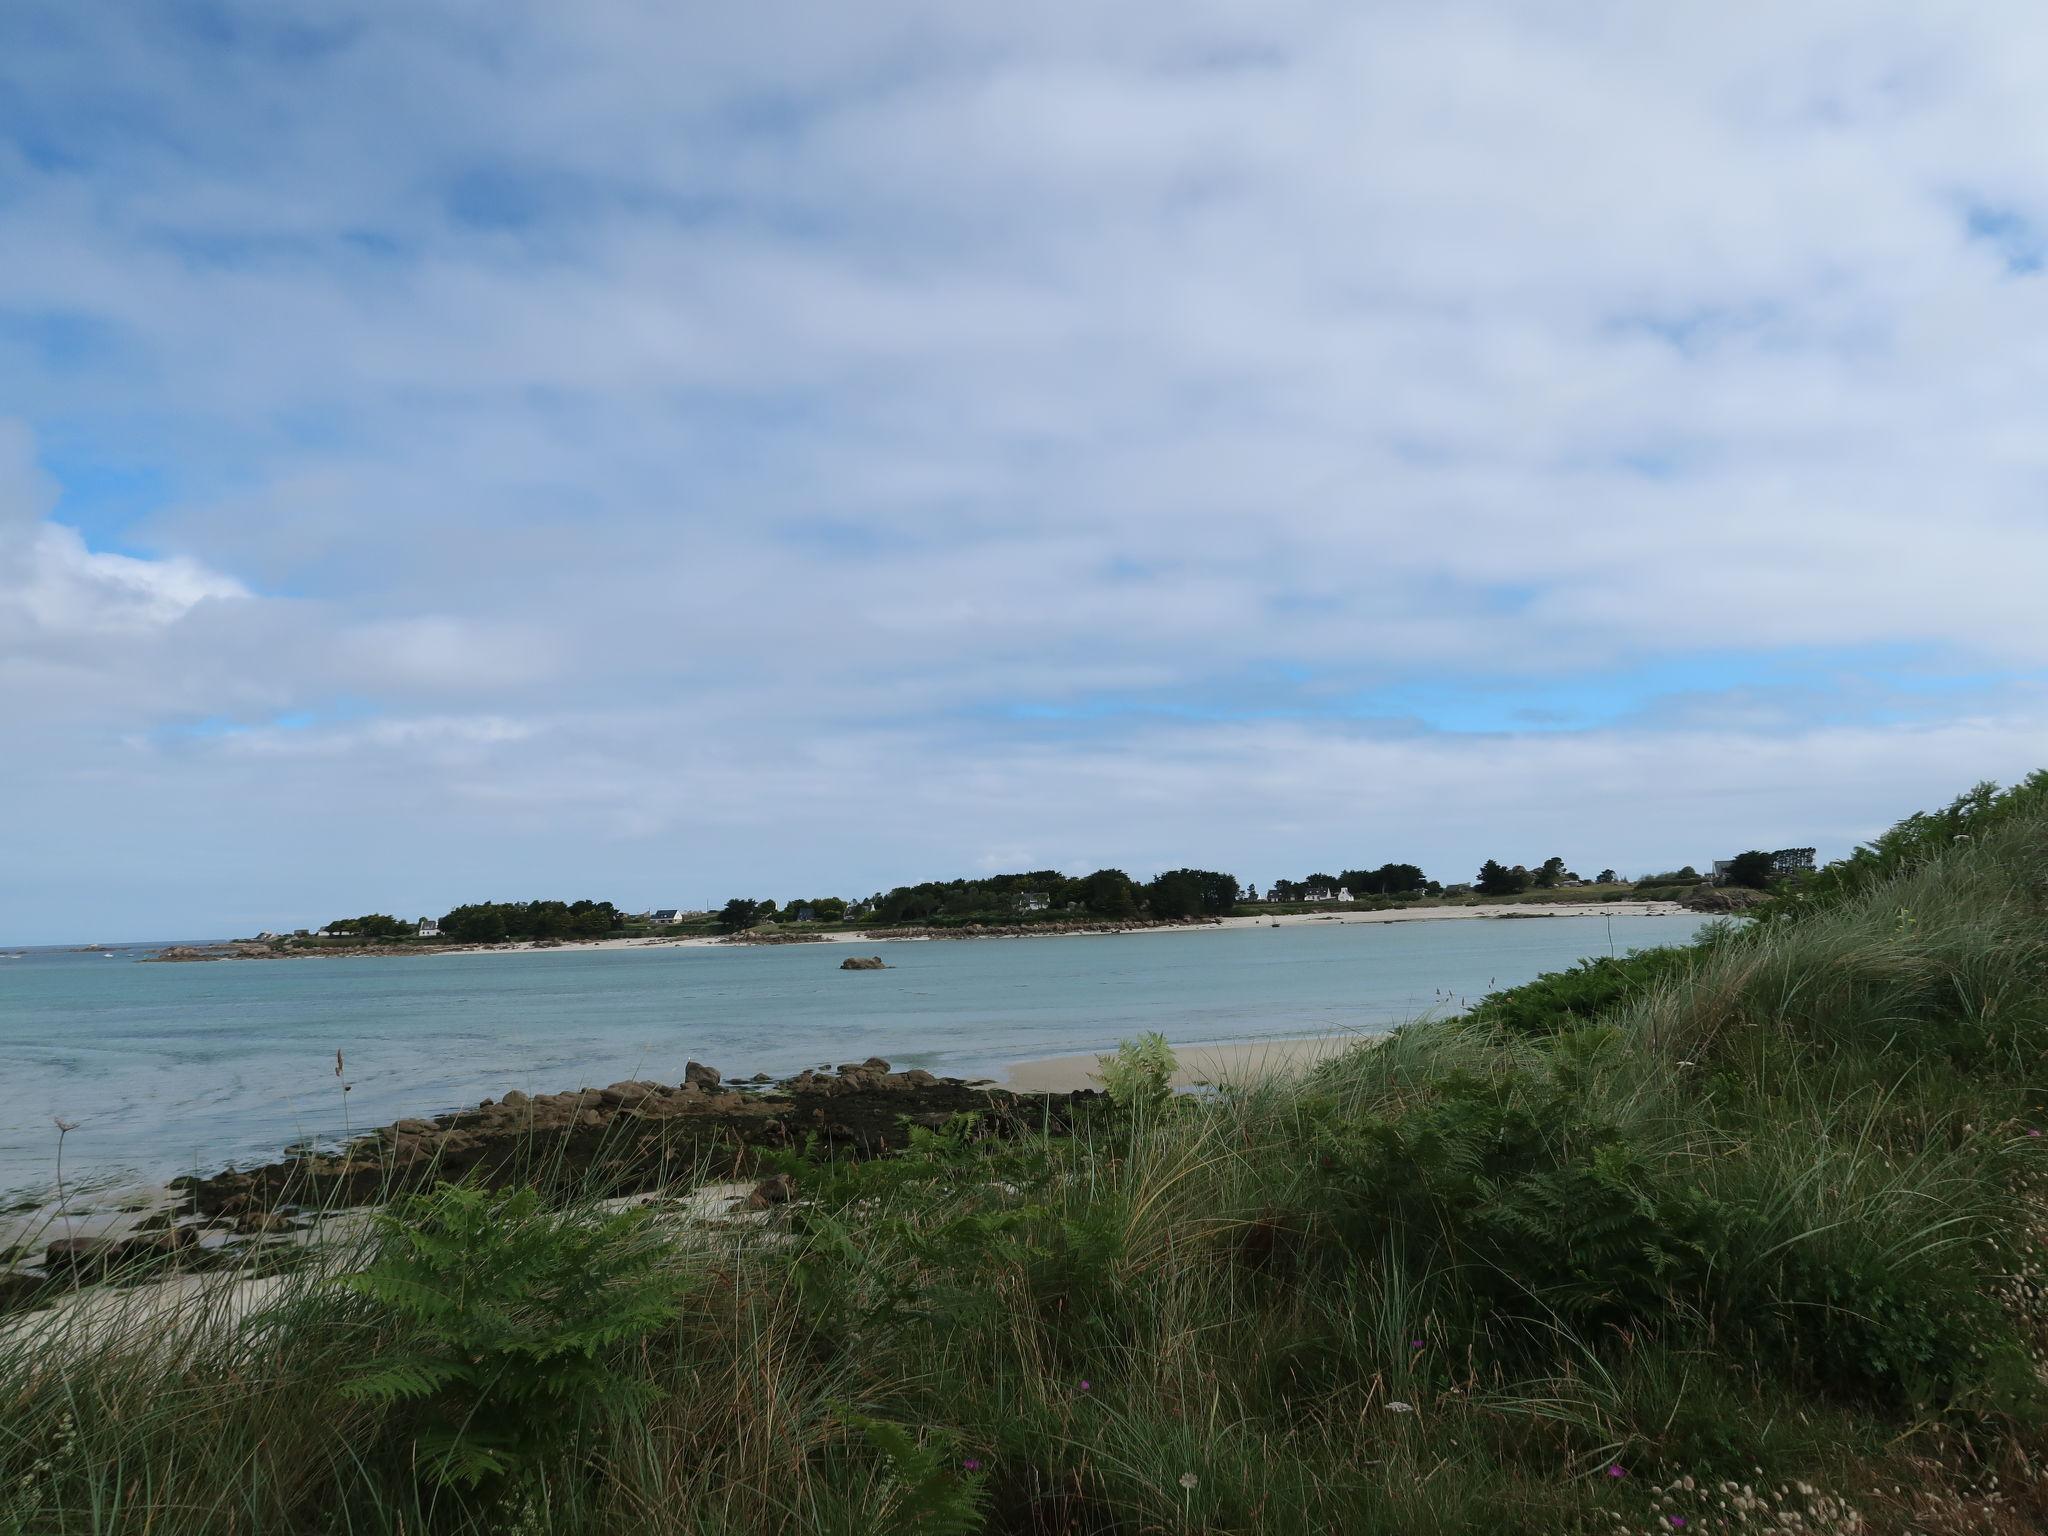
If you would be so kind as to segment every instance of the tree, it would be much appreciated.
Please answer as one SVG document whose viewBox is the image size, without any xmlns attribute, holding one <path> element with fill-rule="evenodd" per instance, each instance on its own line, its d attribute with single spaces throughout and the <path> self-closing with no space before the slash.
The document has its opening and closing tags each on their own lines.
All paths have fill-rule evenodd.
<svg viewBox="0 0 2048 1536">
<path fill-rule="evenodd" d="M 1475 887 L 1481 894 L 1494 895 L 1516 894 L 1527 889 L 1530 881 L 1529 873 L 1519 866 L 1510 869 L 1489 858 L 1483 865 L 1478 874 Z"/>
<path fill-rule="evenodd" d="M 1399 895 L 1419 892 L 1425 889 L 1427 882 L 1422 870 L 1417 865 L 1388 863 L 1374 870 L 1349 870 L 1339 877 L 1339 882 L 1345 891 L 1355 899 L 1370 895 Z"/>
<path fill-rule="evenodd" d="M 1616 883 L 1618 878 L 1615 870 L 1611 868 L 1603 868 L 1597 876 L 1597 883 L 1604 884 L 1611 884 Z"/>
<path fill-rule="evenodd" d="M 1775 870 L 1775 861 L 1771 853 L 1759 850 L 1748 850 L 1728 862 L 1727 878 L 1730 883 L 1760 890 L 1768 888 Z"/>
<path fill-rule="evenodd" d="M 1538 888 L 1546 889 L 1555 888 L 1566 875 L 1565 863 L 1561 856 L 1552 856 L 1543 862 L 1533 877 L 1533 883 Z"/>
<path fill-rule="evenodd" d="M 416 926 L 386 914 L 368 914 L 360 917 L 335 920 L 327 925 L 328 931 L 334 934 L 349 934 L 371 939 L 389 939 L 413 934 Z"/>
<path fill-rule="evenodd" d="M 1194 917 L 1203 911 L 1203 891 L 1201 881 L 1192 871 L 1178 870 L 1159 875 L 1144 887 L 1145 905 L 1154 919 L 1170 920 Z"/>
<path fill-rule="evenodd" d="M 720 927 L 729 932 L 750 929 L 763 919 L 763 903 L 741 898 L 733 898 L 727 902 L 721 911 L 718 919 Z"/>
<path fill-rule="evenodd" d="M 1079 882 L 1081 902 L 1091 915 L 1107 918 L 1125 918 L 1135 916 L 1137 909 L 1137 887 L 1122 870 L 1105 869 L 1094 872 Z"/>
</svg>

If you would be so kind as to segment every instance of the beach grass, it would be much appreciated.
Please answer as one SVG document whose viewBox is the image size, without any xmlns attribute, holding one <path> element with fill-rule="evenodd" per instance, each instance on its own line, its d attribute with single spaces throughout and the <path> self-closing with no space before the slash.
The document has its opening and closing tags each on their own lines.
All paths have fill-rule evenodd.
<svg viewBox="0 0 2048 1536">
<path fill-rule="evenodd" d="M 2048 1525 L 2044 1137 L 2048 1124 L 2048 800 L 2039 779 L 1782 900 L 1690 948 L 1591 964 L 1324 1062 L 1305 1078 L 1264 1078 L 1202 1100 L 1144 1091 L 1163 1064 L 1134 1050 L 1115 1106 L 1065 1136 L 988 1139 L 965 1121 L 879 1161 L 819 1165 L 788 1153 L 800 1200 L 769 1214 L 682 1227 L 626 1221 L 564 1169 L 545 1203 L 479 1223 L 427 1196 L 279 1275 L 189 1277 L 170 1308 L 143 1287 L 125 1326 L 76 1309 L 65 1327 L 0 1333 L 0 1532 L 981 1532 L 2016 1533 Z M 465 1479 L 429 1452 L 452 1432 L 515 1431 L 499 1468 Z M 423 1362 L 416 1390 L 364 1390 L 405 1361 Z"/>
</svg>

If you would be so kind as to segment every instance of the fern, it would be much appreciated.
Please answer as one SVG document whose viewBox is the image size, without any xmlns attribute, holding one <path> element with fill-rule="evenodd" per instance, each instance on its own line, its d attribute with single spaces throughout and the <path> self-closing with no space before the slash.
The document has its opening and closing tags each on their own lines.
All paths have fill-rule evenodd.
<svg viewBox="0 0 2048 1536">
<path fill-rule="evenodd" d="M 1101 1074 L 1108 1096 L 1118 1107 L 1127 1111 L 1156 1110 L 1171 1100 L 1171 1079 L 1179 1065 L 1164 1036 L 1150 1031 L 1134 1041 L 1121 1041 L 1116 1056 L 1104 1059 Z"/>
<path fill-rule="evenodd" d="M 459 1186 L 445 1187 L 401 1200 L 379 1216 L 381 1247 L 376 1262 L 344 1283 L 379 1304 L 395 1323 L 393 1343 L 367 1360 L 343 1390 L 357 1399 L 414 1406 L 416 1460 L 429 1481 L 470 1489 L 510 1482 L 565 1451 L 587 1424 L 637 1407 L 653 1389 L 613 1370 L 605 1352 L 660 1325 L 672 1315 L 680 1287 L 640 1211 L 598 1218 L 546 1212 L 532 1190 L 494 1194 Z"/>
<path fill-rule="evenodd" d="M 987 1492 L 980 1470 L 954 1467 L 951 1437 L 934 1431 L 923 1445 L 901 1423 L 841 1410 L 839 1416 L 849 1427 L 859 1430 L 886 1465 L 885 1501 L 875 1528 L 876 1536 L 972 1536 L 983 1529 Z"/>
</svg>

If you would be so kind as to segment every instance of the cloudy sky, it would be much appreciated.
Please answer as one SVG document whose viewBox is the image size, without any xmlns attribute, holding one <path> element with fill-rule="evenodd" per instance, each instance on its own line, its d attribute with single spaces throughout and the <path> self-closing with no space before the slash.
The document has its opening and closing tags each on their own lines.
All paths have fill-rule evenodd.
<svg viewBox="0 0 2048 1536">
<path fill-rule="evenodd" d="M 1400 858 L 1461 879 L 1486 855 L 1638 870 L 1793 843 L 1838 853 L 1911 808 L 2048 762 L 2048 32 L 2036 5 L 1153 1 L 986 6 L 935 0 L 728 6 L 612 0 L 10 0 L 0 28 L 0 939 L 206 936 L 479 899 L 590 894 L 637 906 L 841 891 L 1017 866 L 1223 867 L 1255 881 Z"/>
</svg>

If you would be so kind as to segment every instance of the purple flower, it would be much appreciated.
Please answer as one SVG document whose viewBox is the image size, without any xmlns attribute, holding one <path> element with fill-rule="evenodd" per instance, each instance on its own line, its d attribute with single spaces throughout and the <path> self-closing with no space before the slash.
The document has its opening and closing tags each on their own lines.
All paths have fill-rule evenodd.
<svg viewBox="0 0 2048 1536">
<path fill-rule="evenodd" d="M 1628 1476 L 1626 1469 L 1619 1464 L 1611 1464 L 1606 1470 L 1608 1476 L 1614 1480 Z"/>
<path fill-rule="evenodd" d="M 1673 1514 L 1667 1517 L 1668 1524 L 1675 1529 L 1682 1529 L 1688 1524 L 1685 1516 Z"/>
<path fill-rule="evenodd" d="M 1078 1385 L 1078 1390 L 1083 1393 L 1087 1393 L 1092 1391 L 1092 1382 L 1087 1379 L 1082 1379 Z"/>
<path fill-rule="evenodd" d="M 1425 1348 L 1425 1341 L 1420 1339 L 1411 1340 L 1411 1349 L 1418 1350 Z"/>
<path fill-rule="evenodd" d="M 2031 1138 L 2039 1138 L 2042 1134 L 2041 1130 L 2037 1128 L 2028 1128 L 2027 1135 Z"/>
<path fill-rule="evenodd" d="M 982 1464 L 978 1459 L 968 1458 L 962 1461 L 963 1470 L 970 1473 L 981 1471 Z"/>
</svg>

